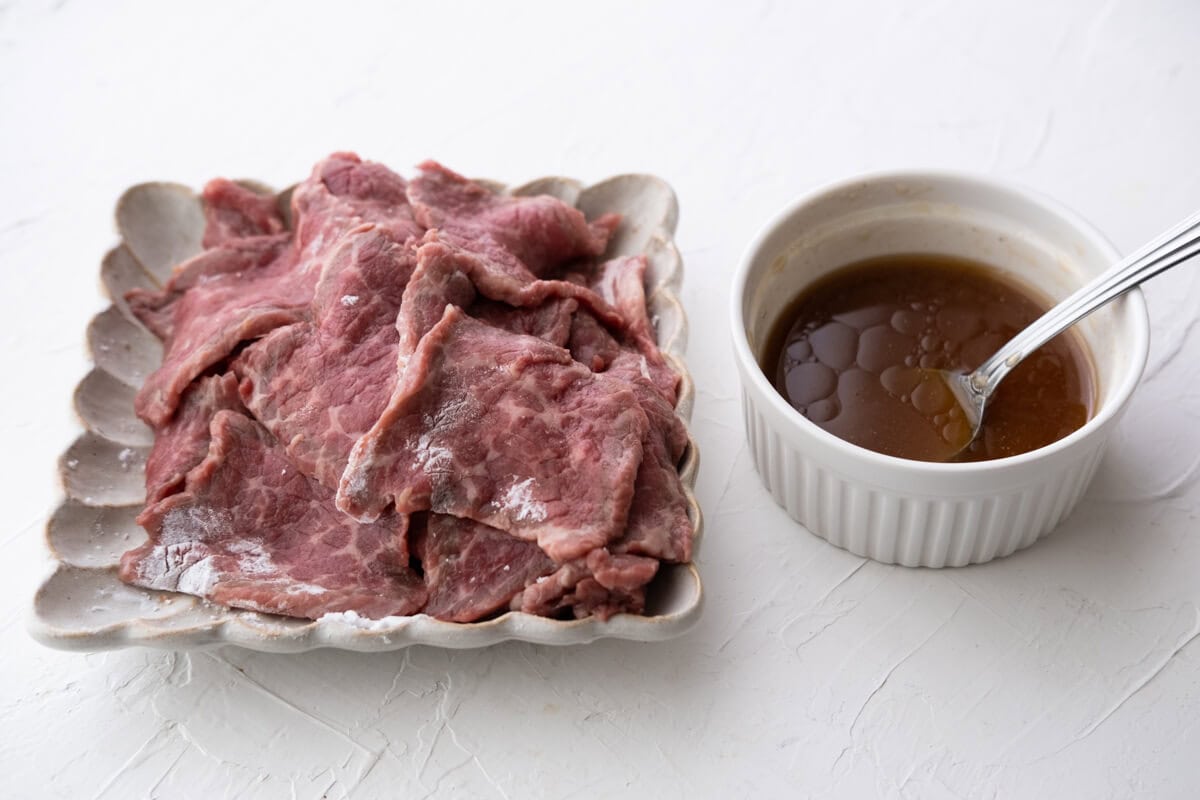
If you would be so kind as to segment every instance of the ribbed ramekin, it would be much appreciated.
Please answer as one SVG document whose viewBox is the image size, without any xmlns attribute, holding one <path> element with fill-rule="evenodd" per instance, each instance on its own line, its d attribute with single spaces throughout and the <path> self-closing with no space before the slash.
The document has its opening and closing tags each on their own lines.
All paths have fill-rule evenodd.
<svg viewBox="0 0 1200 800">
<path fill-rule="evenodd" d="M 801 416 L 774 388 L 758 364 L 768 331 L 783 307 L 809 283 L 845 264 L 885 254 L 922 252 L 968 257 L 991 265 L 1057 301 L 1116 262 L 1119 253 L 1098 231 L 1068 209 L 1039 195 L 992 179 L 942 172 L 906 172 L 868 175 L 826 186 L 799 199 L 770 222 L 750 244 L 738 268 L 732 295 L 732 322 L 735 357 L 741 380 L 746 433 L 758 472 L 777 503 L 811 532 L 853 553 L 886 563 L 939 568 L 985 562 L 1028 546 L 1055 528 L 1074 509 L 1095 472 L 1111 432 L 1141 376 L 1148 352 L 1149 324 L 1143 296 L 1136 290 L 1079 325 L 1095 366 L 1097 401 L 1094 416 L 1075 433 L 1046 447 L 1019 456 L 976 463 L 942 464 L 913 461 L 879 454 L 841 440 Z"/>
</svg>

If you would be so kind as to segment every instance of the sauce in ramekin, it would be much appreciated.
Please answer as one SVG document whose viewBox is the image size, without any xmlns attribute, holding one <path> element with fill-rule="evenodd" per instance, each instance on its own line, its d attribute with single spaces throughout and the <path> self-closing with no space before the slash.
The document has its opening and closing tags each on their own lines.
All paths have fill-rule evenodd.
<svg viewBox="0 0 1200 800">
<path fill-rule="evenodd" d="M 972 370 L 1050 307 L 1024 288 L 982 263 L 940 255 L 903 254 L 870 259 L 838 269 L 806 289 L 786 307 L 773 326 L 761 366 L 782 396 L 807 419 L 846 441 L 884 454 L 924 461 L 946 461 L 969 433 L 963 414 L 947 387 L 928 370 Z M 1002 383 L 987 410 L 980 435 L 952 460 L 977 461 L 1012 456 L 1046 446 L 1083 426 L 1094 409 L 1095 384 L 1090 358 L 1078 334 L 1067 330 L 1023 361 Z"/>
</svg>

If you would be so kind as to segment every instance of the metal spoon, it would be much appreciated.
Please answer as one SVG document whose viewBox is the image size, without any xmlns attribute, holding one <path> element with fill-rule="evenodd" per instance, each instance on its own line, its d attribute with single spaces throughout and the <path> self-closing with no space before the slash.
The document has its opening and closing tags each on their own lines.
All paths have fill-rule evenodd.
<svg viewBox="0 0 1200 800">
<path fill-rule="evenodd" d="M 945 381 L 963 410 L 970 434 L 955 455 L 971 444 L 979 434 L 987 406 L 1000 382 L 1031 353 L 1063 331 L 1096 310 L 1148 279 L 1187 260 L 1200 253 L 1200 212 L 1197 212 L 1161 235 L 1062 301 L 1019 333 L 970 374 L 943 370 L 928 370 Z"/>
</svg>

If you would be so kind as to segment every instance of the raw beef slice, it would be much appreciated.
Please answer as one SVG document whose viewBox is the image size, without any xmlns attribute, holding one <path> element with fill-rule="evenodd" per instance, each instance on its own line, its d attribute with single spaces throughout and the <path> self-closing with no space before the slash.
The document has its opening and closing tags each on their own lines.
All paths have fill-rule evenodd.
<svg viewBox="0 0 1200 800">
<path fill-rule="evenodd" d="M 427 510 L 474 519 L 539 544 L 552 559 L 563 563 L 619 537 L 624 530 L 648 421 L 634 394 L 621 382 L 598 375 L 572 360 L 569 352 L 536 338 L 508 333 L 469 318 L 453 305 L 419 344 L 400 380 L 389 405 L 374 427 L 355 446 L 338 492 L 338 507 L 361 520 L 374 520 L 392 501 L 401 514 Z"/>
<path fill-rule="evenodd" d="M 604 548 L 597 548 L 586 555 L 559 566 L 552 574 L 542 576 L 531 582 L 511 600 L 511 609 L 542 616 L 557 617 L 566 614 L 579 618 L 594 616 L 604 619 L 621 612 L 642 613 L 645 607 L 645 589 L 656 573 L 659 565 L 656 559 L 633 555 L 614 555 Z"/>
<path fill-rule="evenodd" d="M 624 321 L 619 312 L 595 292 L 583 286 L 565 281 L 538 279 L 522 267 L 502 264 L 444 241 L 439 234 L 430 231 L 417 251 L 417 266 L 405 290 L 396 325 L 400 335 L 399 365 L 402 370 L 421 338 L 440 320 L 447 304 L 469 309 L 478 297 L 514 308 L 527 309 L 525 319 L 509 318 L 493 309 L 491 322 L 526 324 L 545 329 L 549 335 L 560 339 L 569 330 L 567 318 L 529 319 L 529 312 L 557 301 L 571 300 L 618 331 L 623 331 Z M 551 315 L 563 312 L 562 306 L 545 312 Z"/>
<path fill-rule="evenodd" d="M 677 467 L 687 436 L 673 409 L 678 378 L 656 347 L 645 301 L 643 257 L 621 258 L 595 265 L 619 219 L 613 214 L 592 222 L 555 198 L 501 196 L 430 161 L 414 182 L 350 153 L 334 153 L 291 192 L 291 214 L 282 216 L 276 199 L 220 178 L 205 186 L 206 251 L 177 267 L 164 290 L 131 292 L 129 305 L 166 346 L 165 363 L 138 395 L 138 411 L 156 427 L 156 443 L 147 461 L 147 507 L 139 517 L 151 540 L 122 558 L 121 579 L 150 588 L 190 592 L 226 605 L 303 617 L 348 610 L 370 617 L 421 612 L 465 623 L 508 609 L 555 617 L 640 613 L 660 560 L 686 561 L 691 553 L 691 527 Z M 423 571 L 409 567 L 408 538 Z"/>
<path fill-rule="evenodd" d="M 508 607 L 510 600 L 530 582 L 553 571 L 555 566 L 536 544 L 518 539 L 505 532 L 474 521 L 440 514 L 429 514 L 424 526 L 414 521 L 413 550 L 423 563 L 429 598 L 423 613 L 448 621 L 465 622 L 477 620 Z"/>
<path fill-rule="evenodd" d="M 221 275 L 237 276 L 256 271 L 273 263 L 290 247 L 291 237 L 288 233 L 231 240 L 203 251 L 190 259 L 176 266 L 167 284 L 160 290 L 136 288 L 127 292 L 126 297 L 131 309 L 141 322 L 161 340 L 167 343 L 173 338 L 176 310 L 186 291 L 196 285 L 209 282 Z"/>
<path fill-rule="evenodd" d="M 470 316 L 495 327 L 514 333 L 533 336 L 559 347 L 567 347 L 572 323 L 578 304 L 576 300 L 569 298 L 548 299 L 540 305 L 529 308 L 513 307 L 501 302 L 478 298 L 467 310 Z"/>
<path fill-rule="evenodd" d="M 277 199 L 273 194 L 259 193 L 228 179 L 220 178 L 211 181 L 205 186 L 202 195 L 205 207 L 206 226 L 202 243 L 205 248 L 211 248 L 235 239 L 281 233 L 285 227 L 277 205 Z"/>
<path fill-rule="evenodd" d="M 276 237 L 225 238 L 226 216 L 210 215 L 205 238 L 221 244 L 178 268 L 176 278 L 159 294 L 131 292 L 130 305 L 145 323 L 165 339 L 164 362 L 140 390 L 135 405 L 138 414 L 153 426 L 162 426 L 174 412 L 184 387 L 207 369 L 228 357 L 241 343 L 259 338 L 277 328 L 309 320 L 314 296 L 326 283 L 325 267 L 343 235 L 372 223 L 399 245 L 422 232 L 408 208 L 405 181 L 382 166 L 365 162 L 350 154 L 336 154 L 315 166 L 313 176 L 295 188 L 292 197 L 296 234 L 280 234 L 287 247 L 274 250 L 270 259 L 260 240 L 276 243 Z M 220 184 L 226 193 L 236 191 L 225 184 Z M 317 302 L 330 303 L 328 294 Z"/>
<path fill-rule="evenodd" d="M 395 385 L 398 335 L 394 324 L 402 291 L 416 259 L 410 246 L 397 243 L 375 226 L 365 226 L 344 237 L 329 263 L 313 304 L 314 321 L 281 328 L 247 347 L 232 366 L 242 379 L 241 392 L 248 409 L 282 442 L 299 469 L 336 491 L 354 442 L 371 428 L 386 406 Z"/>
<path fill-rule="evenodd" d="M 626 329 L 612 331 L 625 349 L 636 350 L 644 359 L 644 373 L 673 408 L 677 400 L 679 376 L 666 361 L 656 343 L 648 313 L 644 282 L 647 263 L 643 255 L 614 258 L 601 264 L 591 282 L 592 288 L 605 300 L 619 311 L 626 324 Z"/>
<path fill-rule="evenodd" d="M 243 273 L 224 274 L 186 291 L 175 305 L 172 320 L 172 334 L 165 343 L 163 363 L 147 379 L 135 399 L 135 409 L 139 416 L 153 427 L 162 427 L 174 414 L 182 393 L 193 380 L 229 356 L 240 343 L 260 337 L 274 329 L 304 320 L 313 291 L 313 280 L 297 271 L 289 251 L 264 268 Z"/>
<path fill-rule="evenodd" d="M 627 384 L 636 395 L 650 422 L 643 444 L 643 460 L 640 466 L 627 530 L 621 542 L 611 545 L 615 552 L 639 554 L 676 562 L 690 561 L 692 545 L 692 525 L 687 516 L 686 496 L 678 473 L 678 463 L 687 442 L 686 430 L 674 412 L 679 377 L 662 356 L 651 337 L 652 330 L 645 306 L 644 281 L 645 261 L 642 256 L 613 259 L 600 267 L 592 282 L 605 299 L 621 310 L 630 325 L 619 342 L 612 333 L 584 308 L 576 313 L 568 343 L 574 358 L 597 371 Z"/>
<path fill-rule="evenodd" d="M 620 219 L 618 215 L 606 215 L 590 224 L 579 210 L 551 196 L 514 197 L 498 195 L 433 161 L 427 161 L 419 165 L 423 173 L 409 183 L 408 193 L 418 220 L 428 228 L 438 228 L 452 242 L 496 261 L 517 260 L 537 276 L 545 275 L 548 271 L 569 261 L 600 256 Z"/>
<path fill-rule="evenodd" d="M 687 432 L 682 422 L 645 374 L 644 356 L 626 350 L 616 357 L 605 376 L 624 381 L 635 394 L 650 422 L 643 440 L 643 459 L 638 471 L 627 528 L 620 541 L 609 546 L 615 552 L 649 556 L 666 561 L 683 563 L 691 560 L 693 527 L 687 513 L 688 505 L 677 465 L 687 445 Z"/>
<path fill-rule="evenodd" d="M 238 394 L 237 378 L 230 374 L 203 378 L 191 385 L 183 396 L 179 410 L 175 417 L 156 433 L 154 444 L 146 462 L 145 470 L 148 507 L 182 488 L 187 473 L 206 458 L 210 444 L 209 430 L 211 418 L 221 409 L 239 410 L 243 407 Z"/>
<path fill-rule="evenodd" d="M 140 518 L 150 537 L 146 544 L 123 555 L 120 570 L 121 580 L 147 588 L 190 593 L 229 606 L 315 619 L 326 613 L 350 610 L 373 618 L 416 613 L 426 600 L 422 579 L 409 568 L 405 539 L 406 517 L 390 515 L 373 524 L 358 523 L 334 509 L 332 492 L 296 471 L 284 453 L 261 426 L 235 411 L 218 411 L 210 424 L 211 444 L 206 458 L 187 475 L 185 490 L 148 507 Z"/>
</svg>

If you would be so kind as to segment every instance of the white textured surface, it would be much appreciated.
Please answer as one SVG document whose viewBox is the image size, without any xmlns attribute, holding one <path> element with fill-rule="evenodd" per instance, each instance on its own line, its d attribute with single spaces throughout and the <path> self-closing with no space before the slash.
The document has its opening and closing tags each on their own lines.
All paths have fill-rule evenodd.
<svg viewBox="0 0 1200 800">
<path fill-rule="evenodd" d="M 0 472 L 9 518 L 0 535 L 0 754 L 8 797 L 620 796 L 636 786 L 638 794 L 893 797 L 1193 797 L 1200 782 L 1200 488 L 1200 341 L 1195 337 L 1200 274 L 1193 265 L 1156 279 L 1147 292 L 1155 333 L 1148 376 L 1080 509 L 1047 541 L 993 564 L 940 573 L 867 563 L 797 530 L 758 484 L 742 440 L 736 384 L 726 333 L 726 282 L 754 229 L 799 191 L 862 169 L 938 165 L 1008 176 L 1057 197 L 1093 221 L 1124 250 L 1200 205 L 1194 146 L 1200 135 L 1200 6 L 1189 2 L 948 4 L 919 0 L 870 8 L 854 3 L 739 4 L 726 9 L 615 3 L 574 16 L 567 4 L 437 11 L 433 4 L 365 6 L 353 13 L 280 4 L 7 3 L 0 6 L 0 349 L 4 379 Z M 708 599 L 704 619 L 688 637 L 654 645 L 607 642 L 559 650 L 518 643 L 462 653 L 421 648 L 374 656 L 327 651 L 280 657 L 230 649 L 188 656 L 136 650 L 85 657 L 46 650 L 26 637 L 22 619 L 44 563 L 41 524 L 58 499 L 53 460 L 76 434 L 69 392 L 86 372 L 82 324 L 104 304 L 89 277 L 114 238 L 108 215 L 114 195 L 136 181 L 166 176 L 194 185 L 219 172 L 287 182 L 332 148 L 352 148 L 401 167 L 431 155 L 467 172 L 510 180 L 555 172 L 593 180 L 625 170 L 662 174 L 681 198 L 678 239 L 688 271 L 682 296 L 693 325 L 688 358 L 699 389 L 693 423 L 705 460 L 696 489 L 707 516 L 701 559 Z"/>
</svg>

